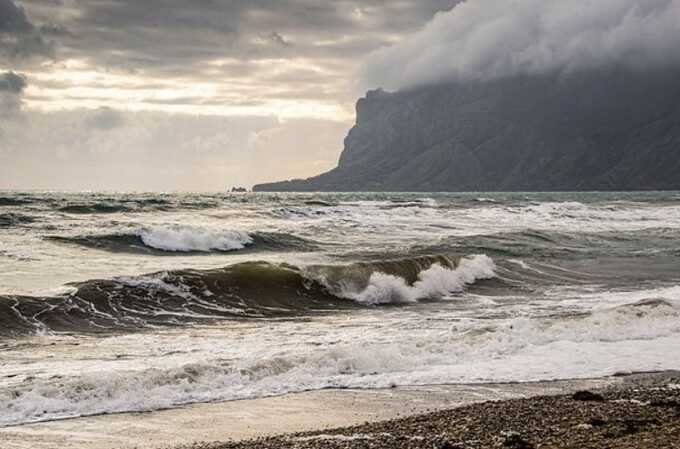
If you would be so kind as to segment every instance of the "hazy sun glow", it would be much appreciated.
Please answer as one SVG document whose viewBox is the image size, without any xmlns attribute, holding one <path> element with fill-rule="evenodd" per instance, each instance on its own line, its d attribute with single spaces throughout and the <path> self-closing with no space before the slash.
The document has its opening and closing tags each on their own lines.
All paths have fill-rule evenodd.
<svg viewBox="0 0 680 449">
<path fill-rule="evenodd" d="M 286 178 L 312 176 L 335 166 L 354 117 L 357 98 L 363 95 L 358 83 L 358 70 L 372 51 L 395 42 L 424 26 L 436 12 L 451 8 L 457 0 L 401 0 L 393 3 L 380 0 L 349 0 L 341 2 L 285 1 L 238 2 L 234 1 L 190 2 L 183 0 L 0 0 L 0 188 L 133 189 L 224 189 L 225 183 L 246 185 Z"/>
<path fill-rule="evenodd" d="M 262 86 L 268 79 L 304 70 L 324 76 L 332 76 L 329 71 L 304 60 L 265 60 L 254 62 L 262 69 L 248 84 L 237 78 L 231 78 L 219 69 L 237 62 L 232 59 L 217 59 L 206 62 L 203 71 L 209 77 L 196 81 L 180 77 L 172 78 L 155 78 L 140 74 L 110 72 L 97 70 L 84 61 L 68 60 L 59 64 L 23 73 L 31 82 L 26 90 L 24 100 L 26 108 L 47 112 L 51 111 L 106 107 L 132 111 L 150 111 L 227 116 L 276 116 L 283 119 L 306 118 L 341 121 L 351 120 L 353 113 L 351 104 L 343 104 L 334 99 L 294 98 L 275 98 L 279 95 L 286 96 L 286 86 L 272 85 L 262 93 Z"/>
</svg>

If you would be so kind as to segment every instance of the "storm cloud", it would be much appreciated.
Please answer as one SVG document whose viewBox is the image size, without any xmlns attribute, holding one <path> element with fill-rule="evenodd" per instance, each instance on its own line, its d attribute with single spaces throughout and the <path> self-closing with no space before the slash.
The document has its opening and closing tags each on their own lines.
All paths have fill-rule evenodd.
<svg viewBox="0 0 680 449">
<path fill-rule="evenodd" d="M 53 44 L 44 38 L 42 33 L 29 19 L 24 9 L 16 4 L 11 0 L 0 0 L 0 63 L 10 63 L 15 65 L 53 57 Z"/>
<path fill-rule="evenodd" d="M 435 12 L 451 8 L 457 0 L 413 0 L 389 2 L 382 0 L 342 0 L 330 2 L 311 0 L 242 0 L 191 2 L 183 0 L 150 0 L 142 2 L 135 0 L 23 0 L 23 4 L 35 20 L 49 25 L 42 26 L 47 31 L 70 37 L 61 43 L 67 56 L 83 57 L 104 66 L 134 70 L 163 70 L 167 73 L 186 73 L 190 71 L 189 63 L 201 63 L 215 59 L 235 58 L 248 61 L 277 58 L 305 58 L 314 57 L 327 59 L 362 56 L 368 51 L 393 41 L 397 37 L 416 30 L 432 17 Z"/>
<path fill-rule="evenodd" d="M 53 58 L 47 70 L 43 67 L 30 73 L 32 94 L 25 99 L 28 106 L 52 110 L 58 102 L 61 108 L 95 107 L 126 108 L 136 110 L 164 110 L 170 112 L 240 115 L 278 115 L 289 118 L 314 114 L 318 117 L 351 120 L 356 92 L 356 71 L 362 58 L 375 49 L 388 45 L 417 30 L 438 11 L 450 9 L 459 0 L 342 0 L 330 2 L 311 0 L 243 0 L 192 2 L 181 0 L 80 0 L 1 0 L 12 19 L 13 32 L 35 37 L 51 47 Z"/>
<path fill-rule="evenodd" d="M 440 12 L 422 30 L 393 46 L 379 50 L 370 57 L 362 72 L 362 81 L 365 88 L 381 87 L 392 90 L 449 81 L 484 80 L 525 74 L 529 75 L 551 72 L 571 72 L 610 66 L 643 69 L 680 65 L 680 0 L 468 0 L 447 12 Z"/>
<path fill-rule="evenodd" d="M 323 3 L 315 0 L 215 0 L 195 2 L 180 0 L 0 0 L 0 73 L 13 73 L 29 83 L 17 91 L 14 77 L 3 94 L 2 134 L 0 138 L 0 188 L 179 189 L 221 189 L 230 184 L 246 185 L 288 177 L 307 177 L 335 166 L 343 139 L 353 120 L 356 97 L 356 73 L 362 59 L 373 50 L 394 43 L 421 28 L 438 11 L 450 9 L 459 0 L 341 0 Z"/>
<path fill-rule="evenodd" d="M 19 94 L 23 91 L 27 84 L 25 78 L 22 76 L 10 71 L 6 73 L 0 74 L 0 92 L 10 93 L 15 94 Z"/>
</svg>

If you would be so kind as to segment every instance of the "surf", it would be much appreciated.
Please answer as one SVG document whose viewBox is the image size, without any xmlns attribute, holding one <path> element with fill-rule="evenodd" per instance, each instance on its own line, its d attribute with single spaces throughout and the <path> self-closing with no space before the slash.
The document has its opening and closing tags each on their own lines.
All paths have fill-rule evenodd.
<svg viewBox="0 0 680 449">
<path fill-rule="evenodd" d="M 459 258 L 437 255 L 403 259 L 366 262 L 344 265 L 312 265 L 303 267 L 263 262 L 247 262 L 209 270 L 184 270 L 166 271 L 140 276 L 95 280 L 69 284 L 70 292 L 54 297 L 0 296 L 0 332 L 6 336 L 69 333 L 101 333 L 142 330 L 162 326 L 177 326 L 209 323 L 227 319 L 266 318 L 288 317 L 374 306 L 414 303 L 420 300 L 433 300 L 460 293 L 469 285 L 494 277 L 494 265 L 492 259 L 482 255 Z"/>
</svg>

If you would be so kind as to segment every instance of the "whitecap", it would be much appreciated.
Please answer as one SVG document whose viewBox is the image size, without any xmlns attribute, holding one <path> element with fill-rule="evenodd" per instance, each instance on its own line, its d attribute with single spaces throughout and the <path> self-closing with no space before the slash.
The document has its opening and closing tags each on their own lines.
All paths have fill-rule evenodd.
<svg viewBox="0 0 680 449">
<path fill-rule="evenodd" d="M 481 279 L 489 279 L 494 277 L 495 264 L 491 258 L 485 255 L 476 255 L 471 257 L 462 258 L 456 268 L 452 269 L 435 264 L 419 273 L 417 282 L 410 285 L 401 277 L 379 272 L 373 273 L 365 289 L 359 292 L 343 291 L 340 295 L 364 304 L 412 303 L 422 299 L 435 299 L 463 291 L 465 287 Z"/>
<path fill-rule="evenodd" d="M 186 252 L 195 251 L 208 252 L 213 250 L 226 251 L 239 250 L 253 243 L 252 237 L 243 231 L 218 229 L 190 225 L 170 224 L 152 226 L 139 230 L 138 234 L 145 245 L 157 249 L 167 251 Z"/>
</svg>

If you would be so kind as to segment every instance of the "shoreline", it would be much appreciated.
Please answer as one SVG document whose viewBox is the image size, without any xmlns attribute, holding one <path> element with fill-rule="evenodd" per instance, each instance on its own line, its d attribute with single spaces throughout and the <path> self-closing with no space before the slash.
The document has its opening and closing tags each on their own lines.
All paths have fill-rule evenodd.
<svg viewBox="0 0 680 449">
<path fill-rule="evenodd" d="M 314 441 L 324 443 L 318 436 L 326 432 L 337 434 L 344 428 L 356 428 L 364 432 L 403 420 L 414 419 L 425 414 L 454 413 L 462 408 L 504 403 L 531 398 L 555 397 L 579 390 L 608 391 L 623 391 L 635 387 L 646 389 L 666 383 L 680 383 L 680 373 L 673 371 L 608 376 L 601 378 L 515 383 L 416 386 L 369 390 L 318 390 L 265 398 L 189 405 L 185 407 L 156 411 L 99 415 L 0 428 L 0 436 L 6 449 L 65 449 L 200 448 L 263 447 L 254 443 L 265 437 L 275 447 L 287 447 L 291 435 L 305 432 L 311 437 L 302 447 L 316 447 Z M 360 444 L 353 440 L 344 440 L 350 442 Z M 360 426 L 369 426 L 367 430 Z"/>
<path fill-rule="evenodd" d="M 364 448 L 461 449 L 504 447 L 522 449 L 553 448 L 655 448 L 680 448 L 680 372 L 669 372 L 628 375 L 624 382 L 592 390 L 579 390 L 573 393 L 479 402 L 448 409 L 383 421 L 327 430 L 320 430 L 240 441 L 216 443 L 199 443 L 175 447 L 171 449 L 330 449 Z"/>
</svg>

